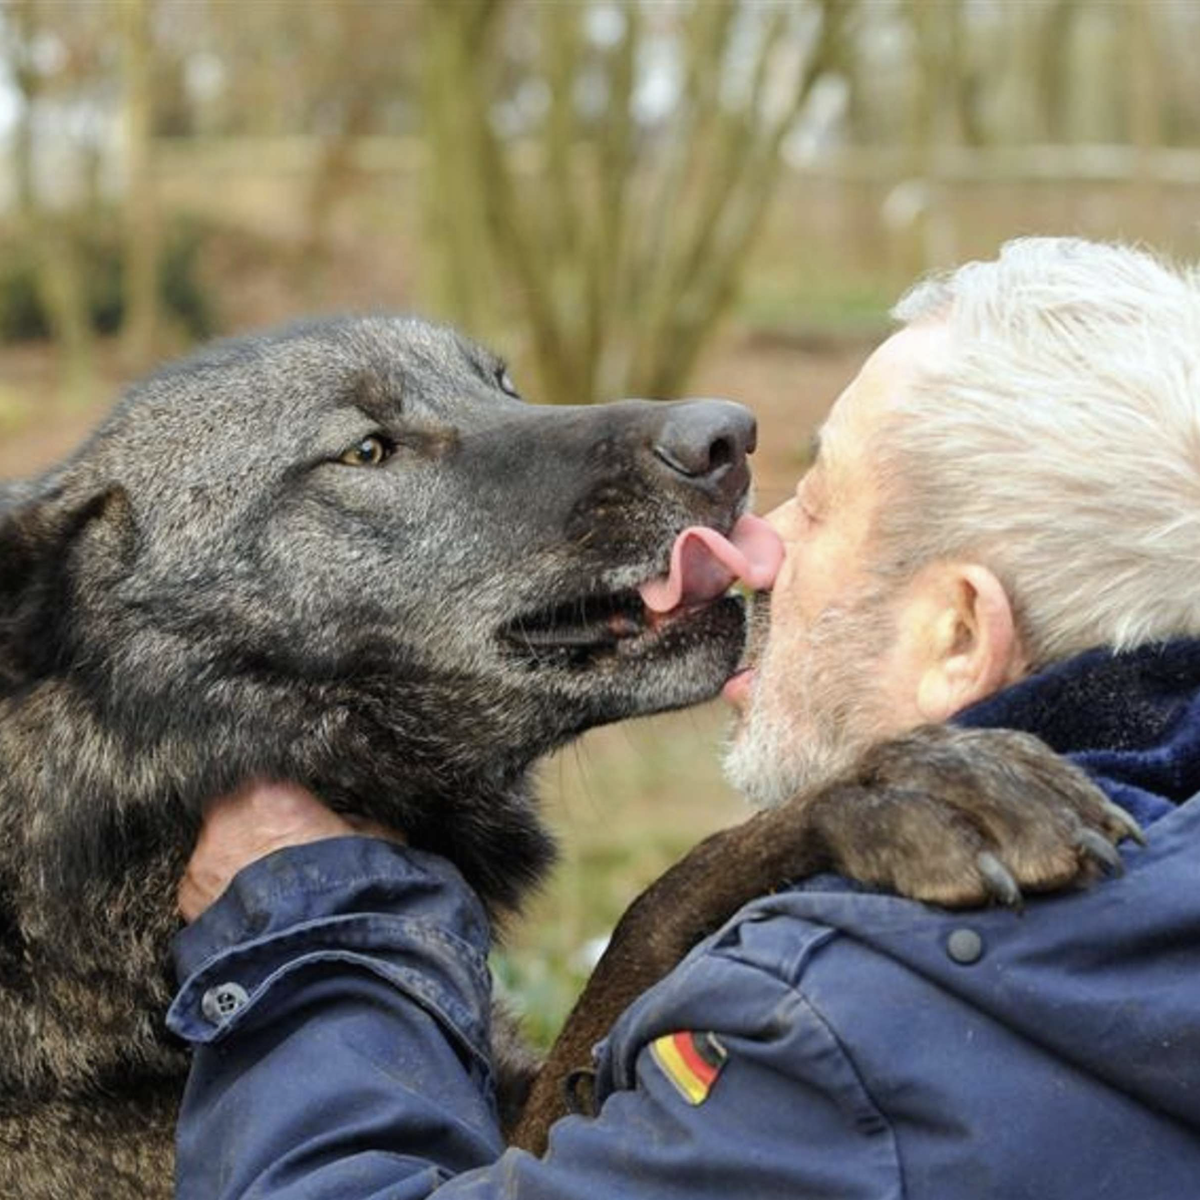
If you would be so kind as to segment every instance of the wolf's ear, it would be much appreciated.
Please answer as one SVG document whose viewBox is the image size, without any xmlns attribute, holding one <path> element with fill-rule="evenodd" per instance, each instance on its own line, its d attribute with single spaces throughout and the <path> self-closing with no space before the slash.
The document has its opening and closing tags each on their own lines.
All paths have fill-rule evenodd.
<svg viewBox="0 0 1200 1200">
<path fill-rule="evenodd" d="M 103 585 L 131 549 L 133 527 L 131 505 L 124 489 L 115 485 L 81 494 L 63 490 L 41 495 L 0 511 L 0 689 L 4 690 L 45 674 L 67 649 L 64 642 L 67 621 L 79 589 Z"/>
</svg>

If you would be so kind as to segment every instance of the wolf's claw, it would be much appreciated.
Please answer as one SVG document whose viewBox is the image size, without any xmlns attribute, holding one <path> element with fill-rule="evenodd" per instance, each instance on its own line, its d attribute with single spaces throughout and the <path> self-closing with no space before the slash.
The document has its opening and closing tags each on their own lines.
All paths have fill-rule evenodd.
<svg viewBox="0 0 1200 1200">
<path fill-rule="evenodd" d="M 1132 815 L 1123 808 L 1111 802 L 1107 802 L 1107 815 L 1124 831 L 1121 838 L 1128 837 L 1144 847 L 1147 843 L 1145 835 L 1140 825 Z"/>
<path fill-rule="evenodd" d="M 1079 849 L 1101 864 L 1107 873 L 1120 876 L 1124 870 L 1124 864 L 1118 852 L 1104 836 L 1091 829 L 1082 829 L 1076 836 L 1076 844 Z"/>
<path fill-rule="evenodd" d="M 1017 908 L 1021 907 L 1022 899 L 1020 890 L 1013 877 L 996 856 L 987 851 L 982 851 L 976 857 L 976 865 L 992 895 L 1001 903 L 1007 906 Z"/>
</svg>

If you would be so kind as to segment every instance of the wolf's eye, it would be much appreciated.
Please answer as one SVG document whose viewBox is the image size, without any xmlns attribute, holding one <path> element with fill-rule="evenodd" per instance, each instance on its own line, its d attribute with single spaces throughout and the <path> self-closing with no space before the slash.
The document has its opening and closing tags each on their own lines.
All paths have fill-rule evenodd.
<svg viewBox="0 0 1200 1200">
<path fill-rule="evenodd" d="M 496 381 L 501 390 L 507 394 L 518 399 L 520 395 L 506 367 L 500 366 L 496 372 Z"/>
<path fill-rule="evenodd" d="M 344 464 L 359 467 L 378 466 L 390 456 L 391 447 L 384 438 L 378 435 L 371 435 L 363 439 L 341 456 L 339 461 Z"/>
</svg>

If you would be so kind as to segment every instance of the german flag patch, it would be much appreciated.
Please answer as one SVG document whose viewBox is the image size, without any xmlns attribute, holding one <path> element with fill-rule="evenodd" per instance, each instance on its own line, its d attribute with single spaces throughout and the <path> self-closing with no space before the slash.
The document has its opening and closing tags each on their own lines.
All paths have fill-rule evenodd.
<svg viewBox="0 0 1200 1200">
<path fill-rule="evenodd" d="M 662 1072 L 689 1104 L 699 1105 L 706 1099 L 727 1058 L 726 1050 L 712 1033 L 678 1032 L 660 1037 L 650 1044 L 651 1056 Z"/>
</svg>

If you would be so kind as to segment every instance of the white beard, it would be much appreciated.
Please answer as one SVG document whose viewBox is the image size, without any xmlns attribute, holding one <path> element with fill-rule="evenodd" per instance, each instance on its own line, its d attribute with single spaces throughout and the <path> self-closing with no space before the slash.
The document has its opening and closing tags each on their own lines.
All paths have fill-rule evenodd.
<svg viewBox="0 0 1200 1200">
<path fill-rule="evenodd" d="M 895 641 L 894 591 L 876 588 L 866 589 L 843 604 L 826 607 L 797 645 L 781 646 L 768 640 L 751 686 L 747 709 L 734 731 L 722 762 L 727 779 L 754 805 L 764 808 L 774 807 L 846 770 L 866 748 L 892 731 L 886 699 L 880 692 L 880 679 L 887 652 Z"/>
</svg>

